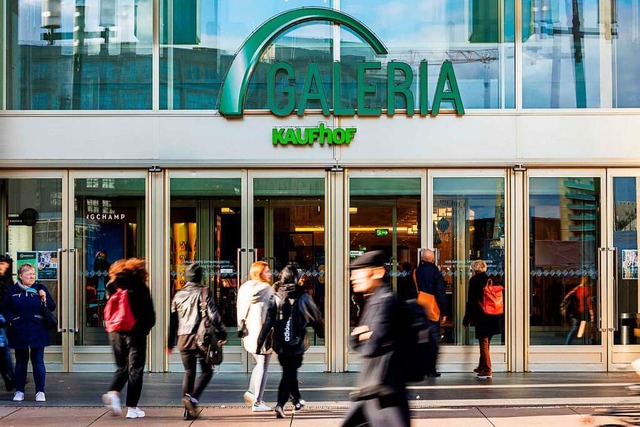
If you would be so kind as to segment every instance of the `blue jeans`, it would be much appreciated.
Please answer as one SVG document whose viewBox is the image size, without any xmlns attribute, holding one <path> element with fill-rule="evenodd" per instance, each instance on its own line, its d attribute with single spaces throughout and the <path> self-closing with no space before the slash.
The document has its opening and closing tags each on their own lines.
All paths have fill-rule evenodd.
<svg viewBox="0 0 640 427">
<path fill-rule="evenodd" d="M 16 362 L 15 369 L 15 382 L 16 390 L 24 393 L 27 375 L 27 365 L 30 357 L 32 365 L 36 392 L 45 392 L 46 371 L 44 361 L 44 347 L 37 348 L 15 349 Z"/>
</svg>

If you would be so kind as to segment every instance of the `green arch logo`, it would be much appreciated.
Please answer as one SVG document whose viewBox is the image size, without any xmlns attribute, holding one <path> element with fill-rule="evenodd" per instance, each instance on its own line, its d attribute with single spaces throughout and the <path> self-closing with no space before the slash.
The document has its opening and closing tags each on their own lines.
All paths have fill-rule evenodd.
<svg viewBox="0 0 640 427">
<path fill-rule="evenodd" d="M 251 75 L 260 57 L 264 51 L 278 36 L 291 27 L 307 22 L 316 21 L 327 21 L 346 26 L 357 34 L 372 47 L 377 54 L 384 55 L 388 53 L 386 48 L 373 32 L 362 23 L 349 15 L 332 9 L 316 7 L 305 7 L 290 10 L 275 16 L 264 23 L 249 36 L 240 47 L 233 60 L 222 84 L 219 110 L 221 115 L 228 117 L 242 117 L 247 88 Z"/>
</svg>

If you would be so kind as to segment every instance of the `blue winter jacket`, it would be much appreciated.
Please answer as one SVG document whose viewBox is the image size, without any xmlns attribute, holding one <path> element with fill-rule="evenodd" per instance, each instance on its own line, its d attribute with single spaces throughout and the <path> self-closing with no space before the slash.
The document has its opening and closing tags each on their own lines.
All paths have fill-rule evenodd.
<svg viewBox="0 0 640 427">
<path fill-rule="evenodd" d="M 48 290 L 45 286 L 36 281 L 32 287 L 36 292 L 27 292 L 21 288 L 18 284 L 13 284 L 9 286 L 5 295 L 4 308 L 4 315 L 8 323 L 8 332 L 9 346 L 15 349 L 38 348 L 50 345 L 50 332 L 44 324 L 42 314 L 43 309 L 41 299 L 37 292 L 42 289 L 46 294 L 46 306 L 53 312 L 56 308 L 56 304 Z"/>
</svg>

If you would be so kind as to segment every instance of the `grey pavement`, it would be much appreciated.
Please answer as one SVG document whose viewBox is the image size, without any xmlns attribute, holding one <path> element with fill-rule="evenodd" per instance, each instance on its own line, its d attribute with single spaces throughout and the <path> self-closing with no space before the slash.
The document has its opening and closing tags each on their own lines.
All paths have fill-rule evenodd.
<svg viewBox="0 0 640 427">
<path fill-rule="evenodd" d="M 100 396 L 108 389 L 111 377 L 109 373 L 49 373 L 47 377 L 47 403 L 34 402 L 33 381 L 27 385 L 25 402 L 18 403 L 11 401 L 12 393 L 0 391 L 0 426 L 28 426 L 57 425 L 74 426 L 145 425 L 181 425 L 276 426 L 338 426 L 349 405 L 349 392 L 353 390 L 357 373 L 300 373 L 300 389 L 308 407 L 294 415 L 290 407 L 285 407 L 288 417 L 284 420 L 277 420 L 273 413 L 252 413 L 241 399 L 250 374 L 224 373 L 216 374 L 201 398 L 202 414 L 196 421 L 182 421 L 181 396 L 182 373 L 146 374 L 140 406 L 148 413 L 144 419 L 128 420 L 123 417 L 114 417 L 102 406 Z M 612 409 L 637 411 L 640 418 L 640 397 L 628 394 L 625 387 L 638 381 L 636 373 L 496 373 L 491 381 L 478 380 L 471 373 L 444 373 L 442 377 L 413 384 L 409 390 L 413 426 L 437 425 L 442 426 L 560 426 L 608 425 L 614 422 L 622 424 L 623 417 L 608 417 L 592 414 Z M 275 372 L 270 374 L 265 400 L 273 404 L 280 374 Z M 625 418 L 633 419 L 635 413 Z"/>
</svg>

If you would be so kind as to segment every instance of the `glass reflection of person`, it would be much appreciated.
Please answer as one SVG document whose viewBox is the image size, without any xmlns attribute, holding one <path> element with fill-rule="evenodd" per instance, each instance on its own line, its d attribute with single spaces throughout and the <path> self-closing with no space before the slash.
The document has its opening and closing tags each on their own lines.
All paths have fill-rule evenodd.
<svg viewBox="0 0 640 427">
<path fill-rule="evenodd" d="M 569 316 L 570 325 L 570 329 L 565 339 L 565 345 L 570 345 L 578 332 L 581 321 L 589 321 L 593 323 L 595 319 L 595 315 L 593 305 L 591 288 L 587 283 L 588 278 L 583 276 L 579 284 L 567 293 L 563 299 L 563 306 L 568 307 L 566 315 Z"/>
<path fill-rule="evenodd" d="M 6 318 L 4 324 L 0 323 L 0 333 L 4 338 L 4 344 L 0 349 L 0 375 L 2 376 L 5 383 L 6 390 L 9 391 L 14 388 L 14 368 L 10 348 L 7 341 Z M 12 259 L 8 257 L 4 257 L 0 256 L 0 313 L 4 313 L 4 302 L 8 289 L 12 284 Z"/>
</svg>

